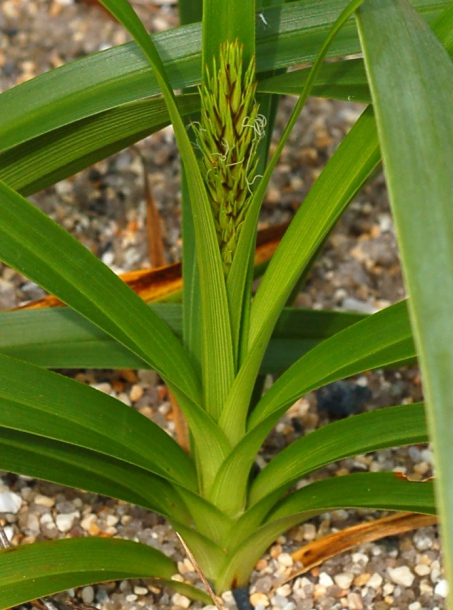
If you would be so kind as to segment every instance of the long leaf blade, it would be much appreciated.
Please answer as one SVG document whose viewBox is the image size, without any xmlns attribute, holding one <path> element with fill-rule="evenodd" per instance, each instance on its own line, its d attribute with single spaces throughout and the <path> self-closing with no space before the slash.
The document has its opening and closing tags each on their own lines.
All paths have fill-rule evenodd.
<svg viewBox="0 0 453 610">
<path fill-rule="evenodd" d="M 270 461 L 254 481 L 250 493 L 250 502 L 253 504 L 277 489 L 286 489 L 307 474 L 330 463 L 349 457 L 385 448 L 427 442 L 428 438 L 423 404 L 419 403 L 386 408 L 354 416 L 325 426 L 295 441 Z"/>
<path fill-rule="evenodd" d="M 258 371 L 269 339 L 280 312 L 302 272 L 350 200 L 379 162 L 379 149 L 372 110 L 368 108 L 343 141 L 313 186 L 284 236 L 265 274 L 252 304 L 249 335 L 249 349 L 229 395 L 223 424 L 233 430 L 238 428 L 238 423 L 247 411 L 251 391 L 250 381 Z M 288 270 L 283 276 L 280 269 Z"/>
<path fill-rule="evenodd" d="M 20 431 L 41 435 L 96 451 L 124 460 L 186 486 L 190 489 L 196 489 L 196 479 L 193 464 L 176 442 L 161 428 L 121 402 L 88 386 L 57 374 L 5 356 L 0 356 L 2 375 L 0 381 L 0 425 Z M 135 439 L 131 446 L 131 438 Z"/>
<path fill-rule="evenodd" d="M 432 481 L 417 483 L 406 480 L 397 473 L 361 473 L 332 478 L 311 484 L 287 496 L 269 516 L 265 525 L 259 528 L 253 527 L 247 539 L 243 539 L 240 523 L 231 535 L 241 532 L 237 540 L 237 545 L 227 560 L 217 583 L 220 588 L 235 579 L 238 586 L 245 585 L 244 580 L 260 556 L 273 541 L 292 527 L 320 513 L 338 508 L 367 508 L 417 512 L 429 514 L 435 514 L 434 494 Z"/>
<path fill-rule="evenodd" d="M 0 312 L 0 353 L 18 359 L 47 368 L 148 368 L 146 363 L 97 327 L 69 308 L 58 307 L 46 309 L 21 310 Z M 366 317 L 364 314 L 325 310 L 293 309 L 288 308 L 283 310 L 273 334 L 261 368 L 262 373 L 282 373 L 306 352 L 313 348 L 316 344 Z M 158 315 L 163 318 L 177 336 L 182 335 L 182 306 L 178 304 L 156 304 L 151 306 Z"/>
<path fill-rule="evenodd" d="M 35 434 L 21 432 L 3 425 L 0 429 L 0 466 L 4 470 L 53 482 L 59 484 L 86 490 L 135 504 L 156 512 L 169 519 L 187 523 L 191 523 L 191 516 L 184 501 L 174 486 L 164 479 L 122 460 L 114 458 L 91 449 L 82 448 L 70 443 L 57 441 Z"/>
<path fill-rule="evenodd" d="M 211 208 L 193 147 L 190 141 L 183 121 L 177 107 L 174 94 L 163 63 L 153 42 L 127 0 L 101 0 L 104 5 L 132 35 L 146 56 L 153 69 L 166 103 L 184 165 L 195 228 L 202 312 L 201 322 L 204 405 L 207 411 L 216 421 L 219 417 L 225 397 L 229 391 L 234 375 L 233 353 L 230 322 L 226 289 L 220 255 Z M 211 476 L 207 471 L 206 476 Z"/>
<path fill-rule="evenodd" d="M 161 552 L 143 544 L 118 539 L 98 538 L 75 538 L 56 541 L 48 541 L 20 547 L 13 547 L 0 551 L 0 610 L 5 610 L 13 606 L 71 588 L 104 581 L 132 578 L 154 578 L 165 584 L 170 584 L 171 579 L 177 570 L 175 564 Z M 187 585 L 186 591 L 209 604 L 209 597 L 201 591 Z"/>
<path fill-rule="evenodd" d="M 410 5 L 402 0 L 370 0 L 357 16 L 372 96 L 375 107 L 386 176 L 400 249 L 406 285 L 410 298 L 410 311 L 424 379 L 430 434 L 435 446 L 435 457 L 439 481 L 437 491 L 440 514 L 443 521 L 444 548 L 447 574 L 453 581 L 453 498 L 452 494 L 453 464 L 451 449 L 453 385 L 451 381 L 453 332 L 450 313 L 453 302 L 453 250 L 451 237 L 453 230 L 453 115 L 450 108 L 453 91 L 453 64 L 440 42 Z"/>
</svg>

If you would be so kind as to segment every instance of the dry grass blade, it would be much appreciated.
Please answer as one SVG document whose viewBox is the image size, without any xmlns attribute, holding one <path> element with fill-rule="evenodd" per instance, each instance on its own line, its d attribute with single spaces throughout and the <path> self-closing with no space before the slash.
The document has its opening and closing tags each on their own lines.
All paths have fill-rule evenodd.
<svg viewBox="0 0 453 610">
<path fill-rule="evenodd" d="M 175 532 L 184 549 L 189 559 L 194 567 L 196 571 L 212 600 L 217 610 L 224 610 L 212 588 L 201 570 L 201 569 L 190 550 L 179 533 Z"/>
<path fill-rule="evenodd" d="M 144 193 L 146 204 L 146 222 L 148 241 L 148 255 L 152 268 L 159 268 L 166 265 L 164 241 L 163 242 L 162 219 L 156 205 L 147 170 L 144 156 L 136 146 L 132 146 L 131 148 L 139 158 L 142 166 L 144 185 Z"/>
<path fill-rule="evenodd" d="M 300 563 L 304 566 L 295 572 L 283 582 L 288 582 L 301 575 L 331 558 L 359 545 L 386 537 L 401 534 L 421 527 L 425 527 L 438 523 L 438 517 L 431 515 L 423 515 L 415 513 L 398 513 L 398 514 L 357 525 L 324 537 L 302 547 L 291 554 L 294 561 Z M 282 582 L 277 586 L 281 586 Z"/>
</svg>

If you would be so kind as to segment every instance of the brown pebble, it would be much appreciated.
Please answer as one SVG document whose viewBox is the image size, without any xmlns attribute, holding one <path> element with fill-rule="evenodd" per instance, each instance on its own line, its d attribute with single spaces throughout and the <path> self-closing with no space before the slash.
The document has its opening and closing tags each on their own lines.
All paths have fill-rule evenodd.
<svg viewBox="0 0 453 610">
<path fill-rule="evenodd" d="M 133 384 L 137 382 L 139 380 L 135 371 L 130 369 L 121 369 L 117 371 L 119 372 L 118 373 L 121 378 L 129 383 Z"/>
<path fill-rule="evenodd" d="M 116 393 L 120 393 L 124 391 L 124 387 L 125 387 L 123 382 L 119 380 L 113 380 L 111 384 L 112 386 L 112 387 Z"/>
<path fill-rule="evenodd" d="M 278 544 L 271 547 L 270 552 L 271 557 L 275 559 L 276 558 L 282 553 L 282 549 L 281 545 L 278 545 Z"/>
<path fill-rule="evenodd" d="M 250 602 L 253 607 L 260 605 L 265 606 L 263 607 L 268 607 L 270 604 L 268 597 L 265 594 L 261 593 L 253 593 L 250 597 Z"/>
<path fill-rule="evenodd" d="M 265 569 L 267 567 L 268 563 L 266 559 L 262 558 L 257 562 L 255 568 L 257 571 L 261 571 Z"/>
<path fill-rule="evenodd" d="M 96 523 L 92 523 L 89 527 L 88 530 L 89 534 L 93 536 L 95 536 L 99 535 L 101 531 L 99 527 Z"/>
<path fill-rule="evenodd" d="M 371 575 L 368 573 L 364 573 L 359 575 L 354 579 L 353 584 L 358 587 L 361 587 L 365 585 L 369 580 Z"/>
<path fill-rule="evenodd" d="M 143 388 L 138 384 L 134 384 L 131 389 L 130 392 L 129 397 L 132 402 L 136 402 L 137 401 L 143 396 L 144 392 Z"/>
</svg>

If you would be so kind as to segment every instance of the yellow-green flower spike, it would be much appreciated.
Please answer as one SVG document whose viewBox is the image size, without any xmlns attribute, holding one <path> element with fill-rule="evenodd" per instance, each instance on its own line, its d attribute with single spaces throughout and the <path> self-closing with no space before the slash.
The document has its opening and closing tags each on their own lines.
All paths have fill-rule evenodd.
<svg viewBox="0 0 453 610">
<path fill-rule="evenodd" d="M 237 41 L 221 45 L 218 67 L 214 58 L 212 70 L 207 67 L 205 83 L 200 87 L 201 105 L 201 121 L 192 125 L 201 154 L 201 167 L 212 208 L 225 273 L 227 277 L 231 265 L 243 221 L 252 197 L 252 186 L 256 178 L 258 144 L 263 136 L 266 123 L 265 117 L 259 114 L 259 108 L 255 100 L 256 83 L 255 78 L 255 62 L 253 58 L 247 68 L 243 67 L 242 46 Z"/>
</svg>

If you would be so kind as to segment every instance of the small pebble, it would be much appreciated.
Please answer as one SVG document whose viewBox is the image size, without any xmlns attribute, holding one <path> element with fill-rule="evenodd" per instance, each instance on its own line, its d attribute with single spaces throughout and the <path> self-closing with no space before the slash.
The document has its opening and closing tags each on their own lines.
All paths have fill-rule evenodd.
<svg viewBox="0 0 453 610">
<path fill-rule="evenodd" d="M 414 581 L 415 577 L 411 571 L 408 566 L 400 566 L 393 569 L 389 568 L 388 572 L 391 580 L 396 584 L 405 587 L 411 587 Z"/>
<path fill-rule="evenodd" d="M 305 523 L 307 524 L 304 524 L 304 540 L 309 541 L 313 541 L 316 537 L 316 528 L 313 524 L 309 523 Z"/>
<path fill-rule="evenodd" d="M 54 506 L 55 504 L 55 499 L 41 494 L 37 494 L 34 498 L 34 503 L 41 506 L 49 507 L 49 508 Z"/>
<path fill-rule="evenodd" d="M 81 592 L 82 597 L 82 601 L 86 604 L 91 604 L 94 600 L 95 596 L 94 594 L 94 590 L 92 586 L 87 586 L 82 589 L 82 594 Z"/>
<path fill-rule="evenodd" d="M 22 506 L 22 500 L 19 495 L 4 488 L 4 490 L 0 491 L 0 513 L 6 513 L 17 514 Z"/>
<path fill-rule="evenodd" d="M 347 597 L 348 603 L 348 609 L 351 610 L 363 610 L 363 604 L 362 597 L 357 593 L 352 592 L 354 593 L 349 593 Z"/>
<path fill-rule="evenodd" d="M 148 589 L 145 587 L 139 586 L 135 586 L 134 589 L 134 593 L 139 596 L 147 595 L 148 593 Z"/>
<path fill-rule="evenodd" d="M 97 517 L 94 513 L 89 513 L 88 515 L 83 518 L 81 522 L 81 526 L 84 530 L 89 531 L 90 527 L 97 521 Z"/>
<path fill-rule="evenodd" d="M 347 591 L 350 587 L 354 579 L 354 575 L 350 573 L 343 572 L 334 576 L 334 580 L 337 585 L 342 589 Z"/>
<path fill-rule="evenodd" d="M 421 610 L 422 606 L 421 606 L 420 602 L 417 601 L 410 604 L 409 603 L 408 610 Z"/>
<path fill-rule="evenodd" d="M 446 598 L 448 593 L 448 583 L 445 579 L 441 579 L 436 585 L 434 589 L 434 594 Z"/>
<path fill-rule="evenodd" d="M 137 401 L 143 396 L 144 392 L 143 388 L 139 384 L 135 384 L 131 387 L 129 397 L 132 403 Z"/>
<path fill-rule="evenodd" d="M 352 554 L 352 559 L 353 563 L 366 565 L 369 561 L 369 557 L 366 555 L 362 553 L 357 552 Z"/>
<path fill-rule="evenodd" d="M 277 588 L 276 591 L 277 595 L 279 595 L 283 597 L 286 597 L 290 595 L 291 593 L 291 586 L 290 584 L 286 584 L 282 586 Z"/>
<path fill-rule="evenodd" d="M 370 578 L 367 583 L 367 586 L 370 587 L 375 590 L 378 590 L 382 584 L 383 580 L 382 576 L 378 573 L 374 573 Z"/>
<path fill-rule="evenodd" d="M 250 604 L 256 608 L 260 605 L 264 608 L 268 607 L 270 605 L 269 598 L 263 593 L 253 593 L 250 597 Z"/>
<path fill-rule="evenodd" d="M 431 571 L 429 566 L 424 564 L 417 564 L 414 568 L 415 573 L 420 576 L 425 576 L 431 573 L 429 572 Z"/>
<path fill-rule="evenodd" d="M 61 514 L 57 515 L 56 520 L 55 518 L 56 525 L 59 531 L 63 533 L 68 532 L 73 526 L 75 519 L 79 516 L 79 512 L 77 511 L 71 513 Z"/>
<path fill-rule="evenodd" d="M 180 606 L 183 608 L 189 608 L 189 607 L 191 603 L 190 599 L 178 593 L 175 593 L 172 597 L 172 601 L 175 605 Z M 134 596 L 135 598 L 136 600 L 136 596 Z"/>
<path fill-rule="evenodd" d="M 293 559 L 289 553 L 281 553 L 277 558 L 278 563 L 286 567 L 291 567 L 294 563 Z"/>
<path fill-rule="evenodd" d="M 330 576 L 325 572 L 321 572 L 319 576 L 319 584 L 324 585 L 322 586 L 328 587 L 333 586 L 334 582 Z"/>
</svg>

